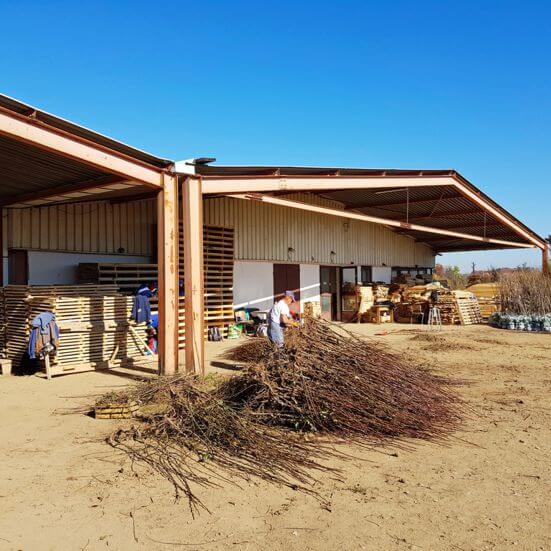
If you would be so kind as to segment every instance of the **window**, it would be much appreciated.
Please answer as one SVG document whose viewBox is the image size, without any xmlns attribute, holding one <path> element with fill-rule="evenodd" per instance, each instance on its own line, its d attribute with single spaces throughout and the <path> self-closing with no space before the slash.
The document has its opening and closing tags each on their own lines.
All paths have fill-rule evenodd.
<svg viewBox="0 0 551 551">
<path fill-rule="evenodd" d="M 361 278 L 360 282 L 364 285 L 372 282 L 372 267 L 370 266 L 361 266 Z"/>
</svg>

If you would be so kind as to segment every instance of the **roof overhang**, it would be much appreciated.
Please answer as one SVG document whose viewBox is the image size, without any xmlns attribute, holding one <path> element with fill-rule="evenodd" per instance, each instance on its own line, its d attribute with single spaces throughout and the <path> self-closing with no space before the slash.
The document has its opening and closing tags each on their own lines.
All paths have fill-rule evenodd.
<svg viewBox="0 0 551 551">
<path fill-rule="evenodd" d="M 386 225 L 395 231 L 409 236 L 432 247 L 437 252 L 528 247 L 546 248 L 546 241 L 453 170 L 397 170 L 290 167 L 233 167 L 199 166 L 196 171 L 202 180 L 203 193 L 210 196 L 226 195 L 338 216 Z M 339 203 L 342 209 L 319 207 L 289 199 L 289 194 L 307 192 Z"/>
<path fill-rule="evenodd" d="M 172 171 L 172 163 L 132 148 L 121 143 L 7 97 L 0 95 L 0 207 L 22 207 L 61 202 L 85 200 L 93 196 L 136 194 L 143 187 L 157 191 L 162 189 L 165 176 Z"/>
</svg>

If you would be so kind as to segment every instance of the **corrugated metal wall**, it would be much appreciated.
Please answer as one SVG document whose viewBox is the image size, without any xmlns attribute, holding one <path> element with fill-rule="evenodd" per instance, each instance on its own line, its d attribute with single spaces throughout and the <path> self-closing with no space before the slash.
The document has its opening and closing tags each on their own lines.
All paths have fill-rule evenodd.
<svg viewBox="0 0 551 551">
<path fill-rule="evenodd" d="M 434 266 L 434 255 L 432 249 L 395 233 L 381 225 L 295 210 L 289 208 L 229 198 L 204 200 L 204 223 L 236 228 L 235 258 L 239 260 L 265 260 L 328 264 L 339 264 L 403 266 Z M 23 209 L 8 210 L 8 247 L 25 249 L 99 253 L 116 253 L 122 247 L 128 255 L 152 255 L 156 209 L 154 199 L 114 204 L 105 201 Z M 340 203 L 309 195 L 293 194 L 293 200 L 313 203 L 332 208 L 341 208 Z"/>
<path fill-rule="evenodd" d="M 204 223 L 231 227 L 235 227 L 235 258 L 239 260 L 268 260 L 330 264 L 339 264 L 403 266 L 416 266 L 429 267 L 434 266 L 434 254 L 431 248 L 395 233 L 381 225 L 295 210 L 289 208 L 230 198 L 207 199 L 204 203 Z M 315 197 L 303 195 L 293 195 L 294 200 L 316 203 L 335 208 L 338 204 Z M 337 254 L 331 256 L 331 250 Z"/>
<path fill-rule="evenodd" d="M 126 254 L 139 255 L 151 255 L 152 251 L 156 208 L 154 199 L 112 204 L 106 201 L 8 210 L 8 247 L 13 248 L 94 253 L 116 253 L 122 248 Z"/>
</svg>

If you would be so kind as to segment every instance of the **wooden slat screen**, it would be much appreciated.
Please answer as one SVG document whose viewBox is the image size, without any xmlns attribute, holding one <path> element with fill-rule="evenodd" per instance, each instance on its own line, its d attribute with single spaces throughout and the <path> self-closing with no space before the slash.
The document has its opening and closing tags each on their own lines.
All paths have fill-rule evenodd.
<svg viewBox="0 0 551 551">
<path fill-rule="evenodd" d="M 205 293 L 204 302 L 206 331 L 210 327 L 219 327 L 224 336 L 227 332 L 228 325 L 234 321 L 233 303 L 234 229 L 209 225 L 205 225 L 203 233 L 204 267 L 204 283 Z M 102 263 L 88 263 L 79 265 L 79 281 L 83 283 L 91 283 L 114 284 L 120 288 L 121 292 L 133 294 L 141 283 L 157 280 L 158 274 L 157 264 L 124 264 Z M 185 320 L 184 299 L 180 296 L 179 321 L 179 345 L 182 350 L 185 344 L 184 327 Z M 179 253 L 180 257 L 179 276 L 182 281 L 185 277 L 183 259 L 184 255 L 182 225 L 180 227 Z"/>
</svg>

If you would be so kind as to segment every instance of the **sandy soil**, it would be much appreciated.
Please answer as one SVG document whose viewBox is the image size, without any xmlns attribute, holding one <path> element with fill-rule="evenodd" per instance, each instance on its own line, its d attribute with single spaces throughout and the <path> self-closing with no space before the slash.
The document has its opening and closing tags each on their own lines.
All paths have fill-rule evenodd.
<svg viewBox="0 0 551 551">
<path fill-rule="evenodd" d="M 446 446 L 421 442 L 408 450 L 353 451 L 359 459 L 340 463 L 342 481 L 322 476 L 316 489 L 331 502 L 331 511 L 322 508 L 315 499 L 295 491 L 256 481 L 197 491 L 211 512 L 192 519 L 185 500 L 175 503 L 172 489 L 163 479 L 137 466 L 134 471 L 128 461 L 103 444 L 104 435 L 117 426 L 117 421 L 101 421 L 79 414 L 64 414 L 68 410 L 91 402 L 90 396 L 127 384 L 127 379 L 114 374 L 92 373 L 61 377 L 50 382 L 34 377 L 1 377 L 0 387 L 0 550 L 70 550 L 265 549 L 414 550 L 551 549 L 551 336 L 501 331 L 484 326 L 448 328 L 437 337 L 429 337 L 417 327 L 392 325 L 388 335 L 373 337 L 432 364 L 439 371 L 469 382 L 458 390 L 473 409 L 463 428 Z M 223 346 L 217 344 L 208 346 L 215 370 L 224 371 L 224 363 L 214 358 Z M 364 324 L 353 328 L 373 335 L 382 328 Z"/>
</svg>

